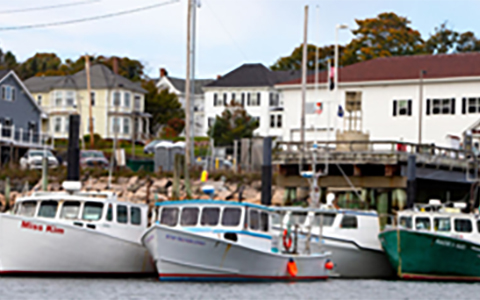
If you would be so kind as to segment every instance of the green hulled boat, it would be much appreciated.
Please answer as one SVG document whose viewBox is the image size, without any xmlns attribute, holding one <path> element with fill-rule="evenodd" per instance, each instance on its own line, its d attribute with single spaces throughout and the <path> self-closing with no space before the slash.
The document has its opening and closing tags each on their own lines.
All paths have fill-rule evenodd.
<svg viewBox="0 0 480 300">
<path fill-rule="evenodd" d="M 435 211 L 423 212 L 406 211 L 399 213 L 397 227 L 388 229 L 379 234 L 379 238 L 390 262 L 400 278 L 415 280 L 441 280 L 464 281 L 480 281 L 480 235 L 479 231 L 480 221 L 476 215 L 462 213 L 458 210 L 439 207 Z"/>
</svg>

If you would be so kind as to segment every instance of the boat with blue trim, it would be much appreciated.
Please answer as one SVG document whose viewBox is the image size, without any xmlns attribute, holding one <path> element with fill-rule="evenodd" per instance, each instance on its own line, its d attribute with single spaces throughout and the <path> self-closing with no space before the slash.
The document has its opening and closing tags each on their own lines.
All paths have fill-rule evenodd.
<svg viewBox="0 0 480 300">
<path fill-rule="evenodd" d="M 279 216 L 274 210 L 265 206 L 239 202 L 204 200 L 189 200 L 156 203 L 156 221 L 143 235 L 142 242 L 149 251 L 157 268 L 160 280 L 195 281 L 277 281 L 324 280 L 329 277 L 333 264 L 330 260 L 330 253 L 326 252 L 311 254 L 300 249 L 306 249 L 299 245 L 300 241 L 292 228 L 287 228 L 281 233 L 272 229 L 272 219 Z"/>
</svg>

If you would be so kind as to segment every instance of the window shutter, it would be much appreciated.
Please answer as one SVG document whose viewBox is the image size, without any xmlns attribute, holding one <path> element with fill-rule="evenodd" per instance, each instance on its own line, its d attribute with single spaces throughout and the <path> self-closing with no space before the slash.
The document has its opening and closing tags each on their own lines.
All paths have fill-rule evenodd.
<svg viewBox="0 0 480 300">
<path fill-rule="evenodd" d="M 5 95 L 6 93 L 5 86 L 2 86 L 1 89 L 1 94 L 2 100 L 5 100 L 6 99 L 6 95 Z"/>
<path fill-rule="evenodd" d="M 249 92 L 247 95 L 247 106 L 250 106 L 250 103 L 251 97 Z"/>
<path fill-rule="evenodd" d="M 407 115 L 410 116 L 412 115 L 412 100 L 408 100 L 408 108 Z"/>
<path fill-rule="evenodd" d="M 430 115 L 430 99 L 427 99 L 426 108 L 426 115 Z"/>
<path fill-rule="evenodd" d="M 462 114 L 466 114 L 466 98 L 462 98 Z"/>
<path fill-rule="evenodd" d="M 394 100 L 393 103 L 393 116 L 396 116 L 397 114 L 397 100 Z"/>
<path fill-rule="evenodd" d="M 13 86 L 11 92 L 12 93 L 11 98 L 12 101 L 15 101 L 16 95 L 16 90 Z"/>
<path fill-rule="evenodd" d="M 452 98 L 451 101 L 451 114 L 454 115 L 455 113 L 455 98 Z"/>
<path fill-rule="evenodd" d="M 260 106 L 261 100 L 261 93 L 257 93 L 257 105 Z"/>
</svg>

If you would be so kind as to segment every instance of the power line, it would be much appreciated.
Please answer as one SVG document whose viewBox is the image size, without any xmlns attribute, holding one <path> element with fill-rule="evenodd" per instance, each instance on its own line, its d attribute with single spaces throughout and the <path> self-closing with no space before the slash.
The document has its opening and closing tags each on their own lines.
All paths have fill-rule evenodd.
<svg viewBox="0 0 480 300">
<path fill-rule="evenodd" d="M 59 4 L 55 5 L 41 6 L 25 8 L 17 9 L 4 10 L 0 11 L 0 14 L 10 14 L 27 12 L 34 11 L 47 10 L 61 8 L 75 6 L 77 6 L 92 3 L 99 2 L 102 0 L 88 0 L 86 1 L 82 1 L 67 3 Z"/>
<path fill-rule="evenodd" d="M 214 17 L 224 30 L 227 34 L 231 40 L 234 46 L 235 46 L 242 56 L 244 60 L 247 60 L 246 56 L 234 39 L 233 37 L 221 21 L 217 16 L 213 10 L 209 5 L 207 1 L 204 1 L 206 5 L 212 13 Z"/>
<path fill-rule="evenodd" d="M 64 21 L 36 24 L 25 25 L 4 27 L 0 27 L 0 31 L 8 31 L 41 28 L 59 26 L 68 25 L 78 23 L 82 23 L 92 21 L 120 16 L 139 12 L 148 10 L 175 3 L 180 0 L 172 0 L 170 1 L 164 2 L 152 5 L 137 8 L 108 14 L 90 17 L 83 18 Z"/>
</svg>

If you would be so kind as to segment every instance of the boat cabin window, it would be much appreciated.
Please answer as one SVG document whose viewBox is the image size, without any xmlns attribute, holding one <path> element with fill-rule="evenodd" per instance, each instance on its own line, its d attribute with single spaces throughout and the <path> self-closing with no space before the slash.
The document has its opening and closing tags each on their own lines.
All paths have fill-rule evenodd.
<svg viewBox="0 0 480 300">
<path fill-rule="evenodd" d="M 128 222 L 128 217 L 127 206 L 123 205 L 117 205 L 117 221 L 118 223 L 122 223 L 124 224 Z"/>
<path fill-rule="evenodd" d="M 78 219 L 78 217 L 80 209 L 80 204 L 82 204 L 78 201 L 65 201 L 62 206 L 60 217 L 60 218 L 65 219 Z"/>
<path fill-rule="evenodd" d="M 315 225 L 319 227 L 322 222 L 322 218 L 323 220 L 323 226 L 327 227 L 331 227 L 333 225 L 336 215 L 337 214 L 331 213 L 316 213 L 315 216 Z"/>
<path fill-rule="evenodd" d="M 269 214 L 265 212 L 261 211 L 263 212 L 260 212 L 260 226 L 262 231 L 267 232 L 269 231 Z"/>
<path fill-rule="evenodd" d="M 58 204 L 58 202 L 56 201 L 43 201 L 40 203 L 40 207 L 38 213 L 38 217 L 51 218 L 55 218 L 57 210 Z"/>
<path fill-rule="evenodd" d="M 220 209 L 215 207 L 205 207 L 202 209 L 201 220 L 201 225 L 204 226 L 215 226 L 218 224 L 219 220 L 220 213 Z"/>
<path fill-rule="evenodd" d="M 108 206 L 106 218 L 107 221 L 112 221 L 113 219 L 113 209 L 112 204 L 109 204 Z"/>
<path fill-rule="evenodd" d="M 415 220 L 415 226 L 416 230 L 429 230 L 431 229 L 431 225 L 430 218 L 428 217 L 416 217 Z"/>
<path fill-rule="evenodd" d="M 472 224 L 470 219 L 455 219 L 454 222 L 454 228 L 456 232 L 461 232 L 468 233 L 472 232 Z"/>
<path fill-rule="evenodd" d="M 199 209 L 197 208 L 196 208 L 187 207 L 182 209 L 181 218 L 180 222 L 182 226 L 194 226 L 197 224 L 198 220 L 199 213 Z"/>
<path fill-rule="evenodd" d="M 222 226 L 237 226 L 240 224 L 240 220 L 242 212 L 243 211 L 239 208 L 230 208 L 228 207 L 223 210 L 222 219 L 222 223 L 221 221 Z"/>
<path fill-rule="evenodd" d="M 399 221 L 399 225 L 402 227 L 410 229 L 412 228 L 412 217 L 410 216 L 401 216 Z"/>
<path fill-rule="evenodd" d="M 22 202 L 20 207 L 19 210 L 19 215 L 30 217 L 33 217 L 35 213 L 37 202 L 35 201 L 26 201 Z"/>
<path fill-rule="evenodd" d="M 85 202 L 84 206 L 82 219 L 88 221 L 97 221 L 101 219 L 103 210 L 103 203 L 93 202 Z"/>
<path fill-rule="evenodd" d="M 451 230 L 451 225 L 450 218 L 444 217 L 438 217 L 434 218 L 434 227 L 435 231 L 444 232 L 450 232 Z"/>
<path fill-rule="evenodd" d="M 257 210 L 253 209 L 249 209 L 249 228 L 253 230 L 259 230 L 260 228 L 259 212 Z"/>
<path fill-rule="evenodd" d="M 348 215 L 344 215 L 341 222 L 340 227 L 340 228 L 349 229 L 353 229 L 358 228 L 358 224 L 357 217 L 355 216 Z"/>
<path fill-rule="evenodd" d="M 141 225 L 141 209 L 138 207 L 130 207 L 130 216 L 131 224 L 136 225 Z"/>
<path fill-rule="evenodd" d="M 178 221 L 179 208 L 174 208 L 164 207 L 161 212 L 160 220 L 160 224 L 166 225 L 169 226 L 176 226 Z"/>
</svg>

